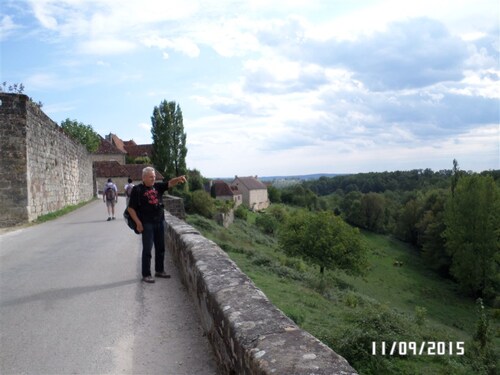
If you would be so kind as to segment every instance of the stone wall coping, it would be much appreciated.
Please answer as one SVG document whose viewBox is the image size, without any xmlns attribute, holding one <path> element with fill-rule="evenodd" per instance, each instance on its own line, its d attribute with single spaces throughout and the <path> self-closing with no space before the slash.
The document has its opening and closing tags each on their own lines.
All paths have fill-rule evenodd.
<svg viewBox="0 0 500 375">
<path fill-rule="evenodd" d="M 179 269 L 182 279 L 197 307 L 203 327 L 214 350 L 221 372 L 225 374 L 281 374 L 285 375 L 314 374 L 320 375 L 325 374 L 358 374 L 347 361 L 309 333 L 301 329 L 279 309 L 273 305 L 261 290 L 238 267 L 218 245 L 202 236 L 197 230 L 185 222 L 166 212 L 166 242 Z"/>
</svg>

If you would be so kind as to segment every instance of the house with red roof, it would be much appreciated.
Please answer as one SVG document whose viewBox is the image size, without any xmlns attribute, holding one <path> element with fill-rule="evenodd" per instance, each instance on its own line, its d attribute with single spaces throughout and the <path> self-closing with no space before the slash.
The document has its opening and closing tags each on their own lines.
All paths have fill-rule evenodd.
<svg viewBox="0 0 500 375">
<path fill-rule="evenodd" d="M 243 203 L 243 197 L 241 193 L 236 187 L 230 185 L 224 181 L 220 180 L 212 181 L 211 191 L 211 195 L 220 200 L 233 201 L 235 202 L 235 208 Z"/>
</svg>

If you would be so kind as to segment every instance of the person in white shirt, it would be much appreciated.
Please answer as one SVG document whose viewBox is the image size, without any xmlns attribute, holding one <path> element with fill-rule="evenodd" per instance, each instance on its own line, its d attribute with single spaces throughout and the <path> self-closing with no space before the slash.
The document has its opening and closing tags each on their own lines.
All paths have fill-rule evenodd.
<svg viewBox="0 0 500 375">
<path fill-rule="evenodd" d="M 131 193 L 134 186 L 134 185 L 131 178 L 129 178 L 127 183 L 124 188 L 126 197 L 126 202 L 127 208 L 129 203 Z"/>
<path fill-rule="evenodd" d="M 115 205 L 118 199 L 118 191 L 116 186 L 110 177 L 105 185 L 103 191 L 103 200 L 106 204 L 108 213 L 108 217 L 107 221 L 115 220 Z"/>
</svg>

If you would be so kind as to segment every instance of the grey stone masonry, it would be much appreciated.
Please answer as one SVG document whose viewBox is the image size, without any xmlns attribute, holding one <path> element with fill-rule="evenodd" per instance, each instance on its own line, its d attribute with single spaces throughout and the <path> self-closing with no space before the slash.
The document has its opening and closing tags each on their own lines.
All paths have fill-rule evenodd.
<svg viewBox="0 0 500 375">
<path fill-rule="evenodd" d="M 186 215 L 184 205 L 183 199 L 182 198 L 166 194 L 163 198 L 163 201 L 165 209 L 174 216 L 175 216 L 181 219 L 185 219 Z"/>
<path fill-rule="evenodd" d="M 316 375 L 357 374 L 347 361 L 309 333 L 301 329 L 270 302 L 267 298 L 237 266 L 219 246 L 205 238 L 191 226 L 166 212 L 166 243 L 179 270 L 184 283 L 198 310 L 202 324 L 216 355 L 221 374 L 243 375 L 248 374 Z"/>
<path fill-rule="evenodd" d="M 40 216 L 92 198 L 94 194 L 94 181 L 91 156 L 84 146 L 73 140 L 33 102 L 25 95 L 5 93 L 0 93 L 0 228 L 34 220 Z"/>
<path fill-rule="evenodd" d="M 0 205 L 0 227 L 12 225 L 28 220 L 28 213 L 27 209 L 28 203 L 26 133 L 27 133 L 26 122 L 27 115 L 26 100 L 23 96 L 0 94 Z"/>
</svg>

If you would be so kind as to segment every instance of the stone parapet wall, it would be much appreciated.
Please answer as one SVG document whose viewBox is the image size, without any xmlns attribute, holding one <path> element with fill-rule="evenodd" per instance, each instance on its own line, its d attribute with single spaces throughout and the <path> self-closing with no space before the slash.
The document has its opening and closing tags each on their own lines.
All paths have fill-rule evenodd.
<svg viewBox="0 0 500 375">
<path fill-rule="evenodd" d="M 317 339 L 301 329 L 270 302 L 267 298 L 237 266 L 219 246 L 205 238 L 196 230 L 188 224 L 166 212 L 166 242 L 179 269 L 183 281 L 195 303 L 204 329 L 214 350 L 222 374 L 281 374 L 285 375 L 312 374 L 320 375 L 325 374 L 357 374 L 347 361 Z"/>
<path fill-rule="evenodd" d="M 66 135 L 59 126 L 25 95 L 0 93 L 0 100 L 0 151 L 0 175 L 2 179 L 0 191 L 0 226 L 8 226 L 33 220 L 42 215 L 91 199 L 95 194 L 95 188 L 91 157 L 86 148 Z"/>
<path fill-rule="evenodd" d="M 183 199 L 182 198 L 166 194 L 166 195 L 163 196 L 163 203 L 166 210 L 174 216 L 181 219 L 185 219 L 186 215 L 184 205 Z"/>
</svg>

